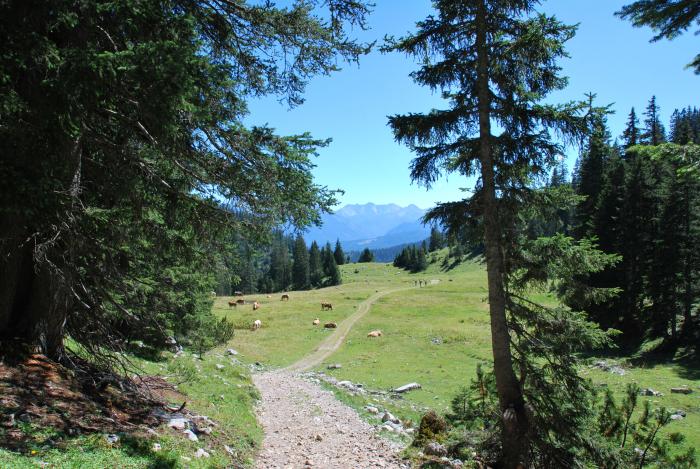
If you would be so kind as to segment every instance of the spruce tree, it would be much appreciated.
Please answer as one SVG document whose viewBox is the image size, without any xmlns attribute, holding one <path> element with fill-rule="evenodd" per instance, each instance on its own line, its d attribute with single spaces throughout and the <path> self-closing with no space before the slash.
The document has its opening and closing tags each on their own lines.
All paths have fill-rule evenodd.
<svg viewBox="0 0 700 469">
<path fill-rule="evenodd" d="M 448 224 L 455 212 L 480 214 L 486 260 L 494 369 L 500 416 L 500 463 L 509 469 L 528 464 L 535 446 L 538 454 L 566 453 L 566 460 L 572 458 L 581 442 L 575 431 L 545 430 L 552 422 L 538 420 L 529 410 L 534 405 L 536 414 L 543 410 L 540 393 L 555 393 L 567 402 L 547 407 L 547 412 L 563 411 L 571 405 L 585 414 L 582 397 L 560 394 L 569 385 L 560 380 L 577 380 L 575 367 L 564 366 L 566 376 L 557 374 L 544 379 L 550 391 L 540 389 L 526 399 L 524 385 L 531 382 L 524 376 L 517 377 L 511 337 L 528 329 L 513 329 L 517 314 L 526 324 L 537 318 L 527 304 L 508 294 L 506 288 L 511 260 L 521 256 L 509 243 L 518 241 L 511 239 L 522 188 L 534 177 L 542 178 L 562 149 L 548 138 L 551 131 L 578 138 L 586 132 L 587 122 L 580 114 L 584 107 L 577 103 L 554 105 L 539 103 L 546 95 L 565 86 L 566 80 L 559 76 L 556 60 L 565 54 L 563 44 L 573 36 L 575 29 L 543 14 L 532 14 L 537 2 L 533 1 L 434 1 L 437 14 L 417 23 L 417 33 L 390 43 L 389 48 L 418 58 L 423 66 L 411 75 L 416 82 L 442 93 L 449 103 L 449 109 L 389 117 L 396 140 L 408 145 L 417 155 L 412 164 L 411 179 L 430 187 L 445 170 L 470 176 L 479 170 L 480 182 L 472 198 L 457 204 L 441 204 L 432 212 L 433 217 Z M 519 366 L 525 366 L 532 357 L 515 349 Z M 529 323 L 537 337 L 547 328 L 543 323 Z M 559 358 L 574 360 L 569 349 L 561 349 Z M 560 445 L 550 443 L 552 437 L 570 439 Z M 493 136 L 493 122 L 504 132 Z M 542 370 L 533 365 L 534 376 L 542 376 Z M 581 419 L 577 430 L 585 428 Z"/>
<path fill-rule="evenodd" d="M 321 252 L 321 256 L 323 269 L 324 277 L 328 277 L 333 276 L 334 266 L 337 266 L 331 247 L 330 243 L 326 243 L 324 247 Z"/>
<path fill-rule="evenodd" d="M 443 248 L 445 244 L 445 238 L 443 233 L 436 227 L 432 227 L 431 230 L 429 240 L 429 252 L 433 252 Z"/>
<path fill-rule="evenodd" d="M 418 249 L 415 262 L 411 269 L 414 272 L 421 272 L 427 269 L 428 265 L 426 254 L 426 250 L 422 247 Z"/>
<path fill-rule="evenodd" d="M 604 114 L 594 115 L 588 140 L 579 162 L 578 167 L 577 183 L 575 190 L 583 199 L 576 208 L 576 224 L 575 233 L 580 239 L 592 235 L 592 228 L 591 224 L 602 186 L 604 169 L 612 151 L 610 144 L 610 135 L 608 131 Z"/>
<path fill-rule="evenodd" d="M 304 290 L 309 288 L 310 276 L 310 266 L 309 255 L 304 238 L 300 235 L 298 235 L 295 241 L 293 255 L 292 279 L 295 290 Z"/>
<path fill-rule="evenodd" d="M 256 238 L 268 233 L 276 225 L 287 223 L 303 227 L 317 221 L 335 202 L 331 192 L 313 183 L 311 158 L 324 143 L 307 135 L 281 136 L 269 128 L 248 126 L 247 101 L 253 97 L 274 96 L 294 106 L 302 103 L 304 87 L 311 77 L 336 71 L 340 59 L 355 60 L 368 49 L 347 36 L 346 29 L 350 24 L 362 26 L 369 7 L 362 0 L 304 1 L 282 8 L 270 2 L 216 0 L 94 1 L 0 2 L 0 41 L 3 45 L 0 72 L 0 182 L 0 343 L 17 338 L 55 359 L 65 358 L 64 338 L 69 335 L 94 357 L 122 346 L 121 332 L 128 327 L 154 330 L 162 345 L 171 323 L 194 324 L 189 318 L 209 310 L 211 300 L 202 300 L 212 288 L 208 273 L 216 262 L 216 248 L 232 233 Z M 229 200 L 255 215 L 243 220 L 222 207 L 219 200 Z"/>
<path fill-rule="evenodd" d="M 636 115 L 634 107 L 630 111 L 628 118 L 625 129 L 622 136 L 623 141 L 626 148 L 636 145 L 640 142 L 640 137 L 639 120 Z"/>
<path fill-rule="evenodd" d="M 321 253 L 317 244 L 316 241 L 313 241 L 309 251 L 309 276 L 310 282 L 313 287 L 318 287 L 322 285 L 324 275 L 322 263 L 321 258 Z"/>
<path fill-rule="evenodd" d="M 645 118 L 644 122 L 645 126 L 641 135 L 640 136 L 640 142 L 649 145 L 655 146 L 665 142 L 666 141 L 665 130 L 659 114 L 660 109 L 656 103 L 656 97 L 652 95 L 645 112 Z"/>
<path fill-rule="evenodd" d="M 335 245 L 334 254 L 335 260 L 337 265 L 341 265 L 345 264 L 346 258 L 345 254 L 343 250 L 340 242 L 338 238 Z"/>
<path fill-rule="evenodd" d="M 361 253 L 358 262 L 362 263 L 366 263 L 373 262 L 374 260 L 374 256 L 372 252 L 369 248 L 365 248 Z"/>
</svg>

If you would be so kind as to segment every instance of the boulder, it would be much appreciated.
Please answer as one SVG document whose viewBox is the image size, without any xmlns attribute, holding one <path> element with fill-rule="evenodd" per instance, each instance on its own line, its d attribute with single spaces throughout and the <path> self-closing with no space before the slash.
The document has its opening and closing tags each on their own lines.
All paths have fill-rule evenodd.
<svg viewBox="0 0 700 469">
<path fill-rule="evenodd" d="M 402 393 L 413 390 L 422 388 L 421 387 L 421 385 L 417 383 L 413 382 L 399 387 L 393 390 L 397 393 Z"/>
<path fill-rule="evenodd" d="M 650 388 L 640 389 L 640 395 L 645 396 L 649 396 L 658 397 L 663 396 L 663 394 L 654 390 Z"/>
<path fill-rule="evenodd" d="M 342 365 L 337 363 L 335 364 L 331 364 L 327 366 L 327 369 L 331 370 L 335 369 L 339 369 L 342 368 Z"/>
<path fill-rule="evenodd" d="M 190 428 L 191 424 L 191 420 L 184 418 L 171 418 L 168 422 L 167 426 L 176 430 L 185 430 Z"/>
<path fill-rule="evenodd" d="M 239 355 L 238 354 L 238 352 L 234 349 L 231 348 L 227 349 L 227 354 L 233 356 Z"/>
<path fill-rule="evenodd" d="M 198 441 L 198 439 L 197 435 L 193 432 L 191 430 L 187 429 L 188 430 L 184 430 L 183 433 L 190 441 Z"/>
<path fill-rule="evenodd" d="M 671 393 L 684 394 L 690 394 L 693 392 L 692 389 L 689 388 L 685 386 L 681 387 L 671 388 Z"/>
<path fill-rule="evenodd" d="M 215 366 L 217 370 L 222 370 L 226 367 L 222 364 L 216 364 Z"/>
<path fill-rule="evenodd" d="M 383 421 L 381 422 L 391 422 L 396 424 L 400 424 L 401 423 L 399 419 L 389 412 L 385 412 L 382 416 L 381 420 Z"/>
<path fill-rule="evenodd" d="M 377 414 L 379 413 L 379 409 L 376 407 L 369 405 L 365 407 L 365 410 L 371 414 Z"/>
<path fill-rule="evenodd" d="M 447 454 L 447 450 L 444 446 L 439 443 L 433 441 L 427 444 L 423 450 L 424 454 L 432 456 L 441 457 L 445 457 Z"/>
</svg>

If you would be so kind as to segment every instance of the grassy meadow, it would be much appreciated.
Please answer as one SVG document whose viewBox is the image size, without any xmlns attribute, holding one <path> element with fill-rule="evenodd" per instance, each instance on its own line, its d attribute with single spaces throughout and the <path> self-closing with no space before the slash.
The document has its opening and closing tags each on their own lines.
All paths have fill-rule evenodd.
<svg viewBox="0 0 700 469">
<path fill-rule="evenodd" d="M 489 363 L 491 354 L 485 270 L 480 262 L 465 262 L 450 270 L 443 269 L 440 256 L 436 256 L 428 270 L 419 274 L 410 274 L 386 264 L 352 264 L 343 266 L 343 285 L 309 292 L 291 292 L 291 302 L 281 302 L 279 295 L 262 299 L 263 308 L 255 312 L 248 306 L 242 310 L 228 310 L 225 298 L 217 299 L 216 311 L 246 325 L 259 318 L 263 321 L 263 329 L 256 331 L 239 329 L 231 344 L 248 359 L 273 366 L 289 365 L 314 349 L 329 332 L 310 323 L 317 317 L 324 321 L 339 321 L 351 314 L 354 306 L 375 292 L 403 285 L 413 286 L 416 280 L 428 281 L 428 286 L 390 294 L 378 300 L 366 316 L 357 322 L 340 348 L 317 368 L 340 379 L 361 383 L 370 389 L 387 390 L 414 381 L 422 384 L 422 389 L 410 392 L 388 406 L 403 418 L 416 420 L 424 408 L 446 411 L 452 398 L 474 375 L 477 362 Z M 620 400 L 628 382 L 664 393 L 664 397 L 640 397 L 651 400 L 654 407 L 664 406 L 670 410 L 683 409 L 688 418 L 672 422 L 666 432 L 684 432 L 689 444 L 700 448 L 700 368 L 673 358 L 643 360 L 636 356 L 619 353 L 605 358 L 624 367 L 626 374 L 621 376 L 586 366 L 580 371 L 600 387 L 609 386 Z M 359 409 L 374 397 L 345 396 L 344 400 Z M 670 388 L 687 384 L 695 390 L 691 395 L 671 394 Z M 333 302 L 334 312 L 320 312 L 321 300 Z M 367 333 L 376 329 L 383 330 L 382 338 L 368 338 Z M 326 364 L 341 363 L 342 369 L 326 371 Z M 552 301 L 543 295 L 538 300 Z M 599 359 L 591 357 L 590 364 Z"/>
</svg>

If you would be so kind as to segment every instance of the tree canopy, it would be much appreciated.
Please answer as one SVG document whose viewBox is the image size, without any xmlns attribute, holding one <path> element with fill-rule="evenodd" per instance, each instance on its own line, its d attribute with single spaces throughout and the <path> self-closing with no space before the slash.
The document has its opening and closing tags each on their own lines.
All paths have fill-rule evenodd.
<svg viewBox="0 0 700 469">
<path fill-rule="evenodd" d="M 0 3 L 0 155 L 2 218 L 0 256 L 0 338 L 19 337 L 57 359 L 62 356 L 65 333 L 95 349 L 121 334 L 122 323 L 151 324 L 161 341 L 166 333 L 153 318 L 173 312 L 161 299 L 178 291 L 179 303 L 191 304 L 190 313 L 209 309 L 200 293 L 211 290 L 212 281 L 190 273 L 205 272 L 216 247 L 231 229 L 241 236 L 260 236 L 281 222 L 302 226 L 319 221 L 319 214 L 334 203 L 333 192 L 312 182 L 312 155 L 327 142 L 307 135 L 282 136 L 269 127 L 250 127 L 244 123 L 249 98 L 274 94 L 292 106 L 302 104 L 305 85 L 311 77 L 338 70 L 338 59 L 354 61 L 368 48 L 346 36 L 346 25 L 363 26 L 369 6 L 360 0 L 301 1 L 286 9 L 270 3 L 220 0 L 114 1 L 63 0 L 45 3 L 12 1 Z"/>
</svg>

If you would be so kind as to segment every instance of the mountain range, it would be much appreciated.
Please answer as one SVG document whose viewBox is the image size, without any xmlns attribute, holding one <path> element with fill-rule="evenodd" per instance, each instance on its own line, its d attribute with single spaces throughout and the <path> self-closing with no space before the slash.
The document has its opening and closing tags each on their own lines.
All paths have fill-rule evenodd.
<svg viewBox="0 0 700 469">
<path fill-rule="evenodd" d="M 335 243 L 336 239 L 340 240 L 345 251 L 356 251 L 366 248 L 375 249 L 391 247 L 403 244 L 421 241 L 429 236 L 431 227 L 422 225 L 420 220 L 426 211 L 412 204 L 406 207 L 402 207 L 396 204 L 389 204 L 379 205 L 371 203 L 346 205 L 332 214 L 325 214 L 322 218 L 323 224 L 319 227 L 312 227 L 304 236 L 309 243 L 315 240 L 320 246 L 328 242 Z"/>
</svg>

